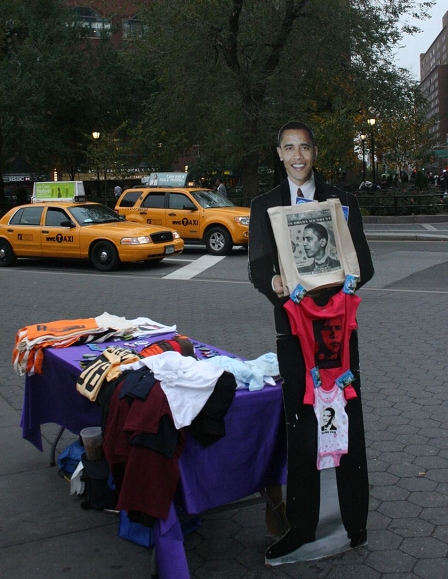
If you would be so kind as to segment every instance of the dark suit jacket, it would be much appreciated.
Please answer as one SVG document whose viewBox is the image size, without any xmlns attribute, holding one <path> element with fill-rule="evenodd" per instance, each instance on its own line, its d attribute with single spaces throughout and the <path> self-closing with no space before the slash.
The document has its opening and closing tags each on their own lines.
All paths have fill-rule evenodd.
<svg viewBox="0 0 448 579">
<path fill-rule="evenodd" d="M 291 330 L 286 312 L 282 306 L 288 298 L 278 298 L 272 287 L 272 277 L 280 272 L 277 249 L 267 209 L 271 207 L 292 205 L 288 180 L 286 178 L 280 185 L 269 192 L 258 196 L 252 200 L 249 230 L 249 277 L 254 286 L 269 299 L 274 306 L 274 311 L 277 334 L 289 334 Z M 368 281 L 373 277 L 374 271 L 370 252 L 364 232 L 361 214 L 356 197 L 352 194 L 338 189 L 322 181 L 319 177 L 315 174 L 315 194 L 314 199 L 320 202 L 325 201 L 329 198 L 338 198 L 342 205 L 349 206 L 349 215 L 348 224 L 356 251 L 360 268 L 360 281 L 358 288 Z M 325 303 L 331 296 L 341 289 L 340 287 L 326 289 L 321 291 L 315 301 Z"/>
</svg>

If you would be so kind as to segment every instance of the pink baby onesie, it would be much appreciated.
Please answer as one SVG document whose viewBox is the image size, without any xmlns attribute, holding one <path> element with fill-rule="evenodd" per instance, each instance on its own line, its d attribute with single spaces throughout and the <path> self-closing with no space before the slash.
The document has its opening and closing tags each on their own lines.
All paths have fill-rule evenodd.
<svg viewBox="0 0 448 579">
<path fill-rule="evenodd" d="M 314 411 L 318 422 L 318 440 L 317 469 L 320 470 L 339 466 L 341 456 L 348 453 L 348 417 L 345 411 L 346 401 L 342 390 L 336 384 L 331 391 L 324 390 L 320 387 L 315 389 Z"/>
</svg>

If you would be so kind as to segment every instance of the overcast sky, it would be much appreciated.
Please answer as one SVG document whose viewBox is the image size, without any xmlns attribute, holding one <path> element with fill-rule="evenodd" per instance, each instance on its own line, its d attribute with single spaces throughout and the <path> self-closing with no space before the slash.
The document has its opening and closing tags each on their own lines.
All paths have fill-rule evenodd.
<svg viewBox="0 0 448 579">
<path fill-rule="evenodd" d="M 437 0 L 436 4 L 429 10 L 431 18 L 421 21 L 411 21 L 422 29 L 421 33 L 411 36 L 406 36 L 402 42 L 403 48 L 399 49 L 396 54 L 396 62 L 398 66 L 409 69 L 414 77 L 420 81 L 420 53 L 425 53 L 442 29 L 442 17 L 448 10 L 448 4 L 447 0 Z"/>
</svg>

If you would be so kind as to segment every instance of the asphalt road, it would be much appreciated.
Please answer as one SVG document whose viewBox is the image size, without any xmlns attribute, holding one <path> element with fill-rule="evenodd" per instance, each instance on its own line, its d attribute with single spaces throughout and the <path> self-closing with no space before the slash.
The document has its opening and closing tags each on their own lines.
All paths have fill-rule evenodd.
<svg viewBox="0 0 448 579">
<path fill-rule="evenodd" d="M 269 302 L 251 286 L 247 276 L 247 251 L 236 247 L 228 257 L 216 258 L 207 254 L 203 246 L 188 246 L 182 254 L 155 264 L 124 264 L 119 270 L 109 273 L 97 272 L 90 263 L 71 260 L 19 260 L 19 265 L 12 268 L 0 268 L 0 283 L 4 316 L 0 356 L 5 365 L 9 367 L 11 349 L 16 331 L 29 324 L 58 319 L 72 319 L 97 316 L 105 311 L 131 319 L 140 316 L 145 316 L 168 325 L 177 324 L 178 331 L 230 351 L 249 357 L 256 357 L 275 348 L 273 321 Z M 359 292 L 365 304 L 361 305 L 359 316 L 369 315 L 369 302 L 379 290 L 387 290 L 384 296 L 400 291 L 405 295 L 410 292 L 448 293 L 448 242 L 372 242 L 370 245 L 376 272 L 374 278 Z M 13 377 L 11 382 L 18 383 L 20 391 L 23 380 Z M 15 404 L 17 409 L 21 409 L 21 394 Z M 361 344 L 363 334 L 361 323 Z"/>
<path fill-rule="evenodd" d="M 264 551 L 271 541 L 265 536 L 262 507 L 207 517 L 201 530 L 186 536 L 186 548 L 192 579 L 261 579 L 267 577 L 317 579 L 399 578 L 441 579 L 448 576 L 448 493 L 447 482 L 448 463 L 446 417 L 448 409 L 448 361 L 446 344 L 448 281 L 448 242 L 370 242 L 376 273 L 375 278 L 359 291 L 362 302 L 358 314 L 364 411 L 371 487 L 368 546 L 324 561 L 287 565 L 268 572 L 264 567 Z M 130 318 L 146 316 L 169 325 L 176 324 L 179 332 L 250 358 L 275 350 L 274 331 L 271 308 L 267 300 L 253 289 L 247 278 L 247 253 L 239 248 L 223 259 L 211 259 L 201 247 L 187 247 L 182 255 L 155 265 L 128 265 L 113 273 L 99 273 L 86 263 L 21 260 L 16 268 L 0 268 L 2 319 L 0 351 L 0 416 L 4 417 L 0 430 L 4 444 L 13 438 L 16 455 L 0 450 L 0 492 L 4 498 L 0 542 L 0 569 L 8 565 L 7 579 L 33 575 L 36 579 L 52 579 L 65 574 L 72 578 L 95 576 L 99 578 L 148 578 L 148 558 L 139 547 L 116 539 L 116 522 L 105 523 L 101 515 L 81 513 L 48 465 L 48 458 L 20 439 L 19 421 L 23 395 L 23 379 L 13 374 L 11 355 L 16 330 L 31 323 L 95 316 L 105 312 Z M 83 557 L 93 539 L 101 547 L 90 560 Z M 46 440 L 50 441 L 55 429 L 50 424 L 42 429 Z M 58 518 L 54 503 L 65 512 Z"/>
</svg>

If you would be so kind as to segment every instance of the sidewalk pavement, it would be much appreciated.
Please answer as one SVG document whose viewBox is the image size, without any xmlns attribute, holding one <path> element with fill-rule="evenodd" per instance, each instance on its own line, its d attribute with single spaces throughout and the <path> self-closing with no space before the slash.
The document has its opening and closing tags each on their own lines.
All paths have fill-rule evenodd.
<svg viewBox="0 0 448 579">
<path fill-rule="evenodd" d="M 359 290 L 363 301 L 359 313 L 363 402 L 370 477 L 370 508 L 368 524 L 368 545 L 330 558 L 266 569 L 263 554 L 273 539 L 266 534 L 263 505 L 230 505 L 227 511 L 205 514 L 201 528 L 184 537 L 191 579 L 440 579 L 448 578 L 448 367 L 446 342 L 448 269 L 445 261 L 406 278 Z M 56 425 L 43 425 L 44 454 L 22 439 L 19 424 L 23 395 L 23 379 L 14 375 L 11 363 L 12 338 L 19 327 L 55 317 L 61 311 L 68 320 L 90 315 L 113 301 L 113 312 L 130 318 L 155 312 L 154 319 L 174 318 L 183 331 L 213 345 L 218 334 L 220 346 L 252 358 L 274 347 L 270 306 L 248 283 L 231 286 L 233 300 L 229 300 L 229 285 L 215 283 L 212 294 L 208 283 L 165 281 L 151 277 L 151 291 L 147 292 L 147 279 L 130 276 L 74 275 L 53 271 L 50 276 L 2 269 L 0 273 L 3 306 L 2 329 L 3 340 L 0 344 L 0 491 L 2 514 L 0 521 L 0 566 L 2 579 L 88 579 L 151 579 L 150 566 L 151 556 L 149 550 L 117 537 L 117 516 L 98 511 L 80 509 L 81 498 L 69 495 L 69 484 L 49 465 L 50 443 L 57 431 Z M 66 432 L 58 444 L 58 453 L 77 437 Z M 421 224 L 392 224 L 389 229 L 399 234 L 402 226 L 415 228 Z M 166 294 L 183 296 L 172 301 L 167 312 Z M 407 288 L 420 287 L 424 281 L 430 289 L 426 293 Z M 191 304 L 204 304 L 192 316 Z M 369 232 L 384 224 L 366 224 Z M 430 226 L 443 227 L 432 220 Z"/>
<path fill-rule="evenodd" d="M 364 228 L 368 241 L 448 241 L 448 215 L 423 215 L 396 217 L 363 217 Z"/>
</svg>

